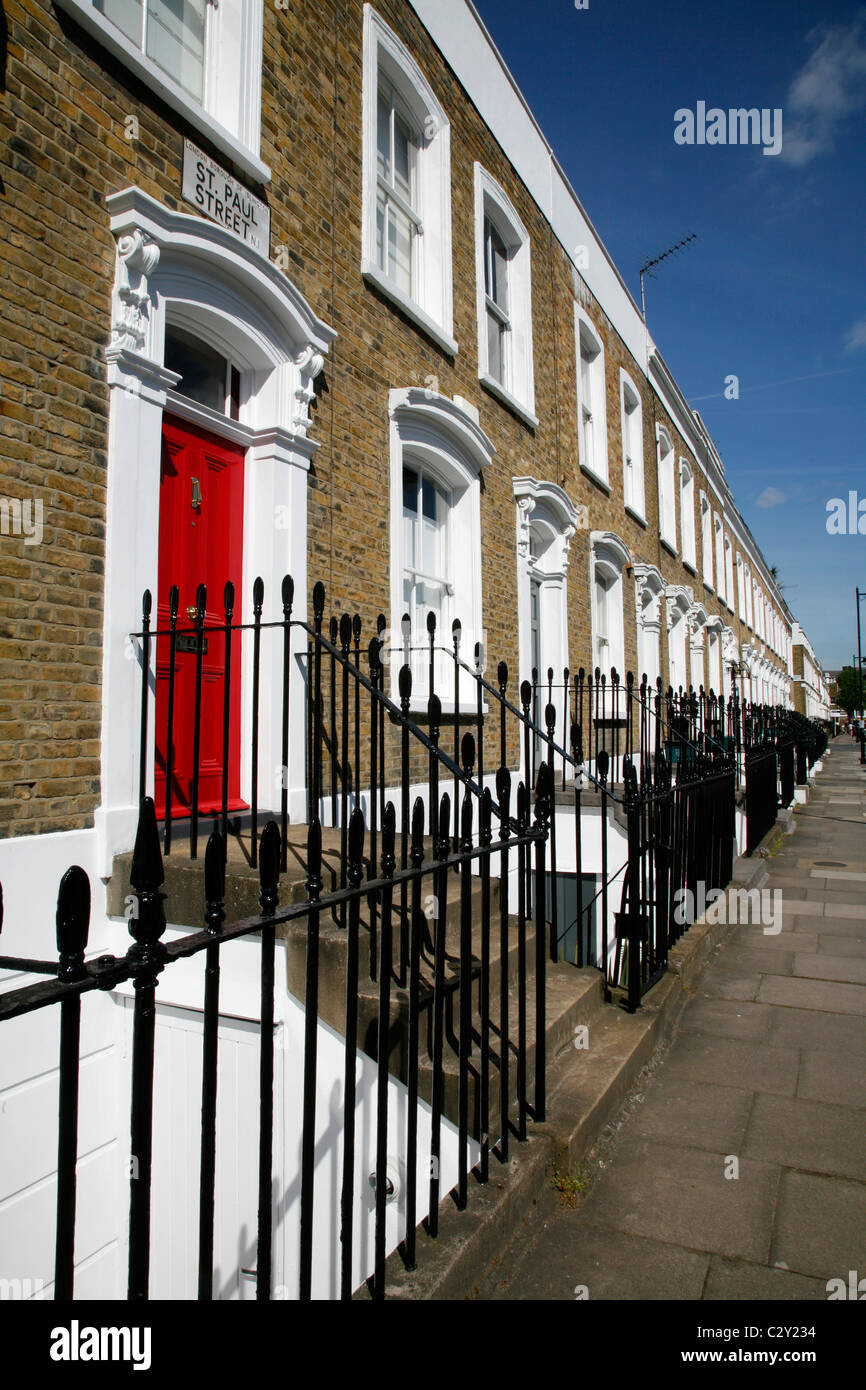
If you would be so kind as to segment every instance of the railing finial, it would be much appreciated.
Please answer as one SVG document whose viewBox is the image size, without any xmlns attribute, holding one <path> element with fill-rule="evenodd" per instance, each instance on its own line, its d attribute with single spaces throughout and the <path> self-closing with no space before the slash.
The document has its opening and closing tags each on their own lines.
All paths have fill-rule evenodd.
<svg viewBox="0 0 866 1390">
<path fill-rule="evenodd" d="M 259 848 L 260 902 L 262 916 L 272 916 L 277 906 L 279 897 L 278 889 L 279 885 L 281 840 L 279 828 L 274 820 L 267 823 L 262 834 Z"/>
<path fill-rule="evenodd" d="M 314 620 L 316 628 L 320 630 L 324 612 L 325 604 L 325 588 L 323 582 L 319 581 L 314 586 L 312 595 Z"/>
<path fill-rule="evenodd" d="M 205 853 L 204 881 L 205 885 L 205 921 L 207 929 L 212 932 L 217 932 L 225 918 L 224 906 L 226 874 L 226 845 L 219 830 L 215 828 L 209 838 Z"/>
<path fill-rule="evenodd" d="M 89 878 L 84 869 L 76 865 L 67 869 L 61 880 L 58 895 L 56 918 L 56 937 L 59 956 L 58 979 L 69 980 L 80 978 L 84 973 L 84 955 L 88 940 L 91 906 L 91 895 Z"/>
<path fill-rule="evenodd" d="M 141 804 L 130 872 L 130 882 L 137 901 L 136 910 L 130 920 L 129 931 L 138 945 L 145 951 L 157 944 L 165 929 L 166 923 L 163 905 L 165 894 L 160 891 L 165 877 L 153 799 L 145 796 Z"/>
</svg>

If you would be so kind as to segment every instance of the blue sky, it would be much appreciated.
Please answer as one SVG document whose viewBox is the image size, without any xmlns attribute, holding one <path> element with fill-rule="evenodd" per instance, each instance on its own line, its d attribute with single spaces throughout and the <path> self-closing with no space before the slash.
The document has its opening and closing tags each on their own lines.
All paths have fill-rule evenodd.
<svg viewBox="0 0 866 1390">
<path fill-rule="evenodd" d="M 827 667 L 850 662 L 856 646 L 855 587 L 866 589 L 866 535 L 828 535 L 827 501 L 855 490 L 866 504 L 866 17 L 864 3 L 793 4 L 779 0 L 732 0 L 712 6 L 669 0 L 664 5 L 625 0 L 589 0 L 588 10 L 576 10 L 572 0 L 476 0 L 477 8 L 637 302 L 640 264 L 695 231 L 699 240 L 665 262 L 647 282 L 648 327 L 689 402 L 699 410 L 719 449 L 738 505 L 770 565 L 776 565 L 787 600 Z M 676 144 L 674 112 L 701 102 L 710 107 L 782 108 L 782 153 L 765 157 L 760 146 Z M 724 399 L 725 377 L 739 377 L 739 400 Z"/>
</svg>

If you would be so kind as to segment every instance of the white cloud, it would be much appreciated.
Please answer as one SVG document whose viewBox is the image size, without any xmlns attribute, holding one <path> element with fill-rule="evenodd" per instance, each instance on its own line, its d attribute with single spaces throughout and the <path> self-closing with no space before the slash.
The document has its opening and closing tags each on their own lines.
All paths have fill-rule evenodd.
<svg viewBox="0 0 866 1390">
<path fill-rule="evenodd" d="M 852 325 L 846 334 L 845 345 L 847 351 L 854 351 L 858 349 L 866 347 L 866 316 Z"/>
<path fill-rule="evenodd" d="M 850 23 L 814 31 L 809 37 L 817 45 L 803 67 L 791 82 L 785 107 L 785 124 L 782 159 L 795 166 L 804 166 L 823 153 L 832 151 L 838 129 L 847 116 L 866 105 L 866 11 Z"/>
<path fill-rule="evenodd" d="M 769 509 L 780 505 L 788 500 L 788 495 L 773 486 L 767 486 L 756 500 L 756 505 L 763 509 Z"/>
</svg>

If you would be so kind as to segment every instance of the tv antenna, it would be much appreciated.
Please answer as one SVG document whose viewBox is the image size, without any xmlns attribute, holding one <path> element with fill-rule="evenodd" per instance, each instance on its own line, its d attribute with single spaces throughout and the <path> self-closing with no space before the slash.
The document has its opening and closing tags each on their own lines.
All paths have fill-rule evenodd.
<svg viewBox="0 0 866 1390">
<path fill-rule="evenodd" d="M 696 233 L 691 233 L 682 240 L 656 256 L 645 260 L 640 270 L 640 276 L 642 311 L 645 324 L 646 322 L 645 293 L 645 276 L 652 273 L 654 267 L 698 238 Z"/>
</svg>

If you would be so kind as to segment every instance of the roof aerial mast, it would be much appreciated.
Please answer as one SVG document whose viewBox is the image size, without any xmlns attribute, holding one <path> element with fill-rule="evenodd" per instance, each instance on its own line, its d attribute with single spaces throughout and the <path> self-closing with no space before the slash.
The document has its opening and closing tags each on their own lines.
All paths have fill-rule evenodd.
<svg viewBox="0 0 866 1390">
<path fill-rule="evenodd" d="M 641 297 L 643 321 L 646 325 L 645 288 L 645 275 L 652 272 L 652 268 L 673 254 L 697 239 L 697 233 L 691 233 L 682 240 L 656 256 L 645 260 L 640 270 Z"/>
</svg>

